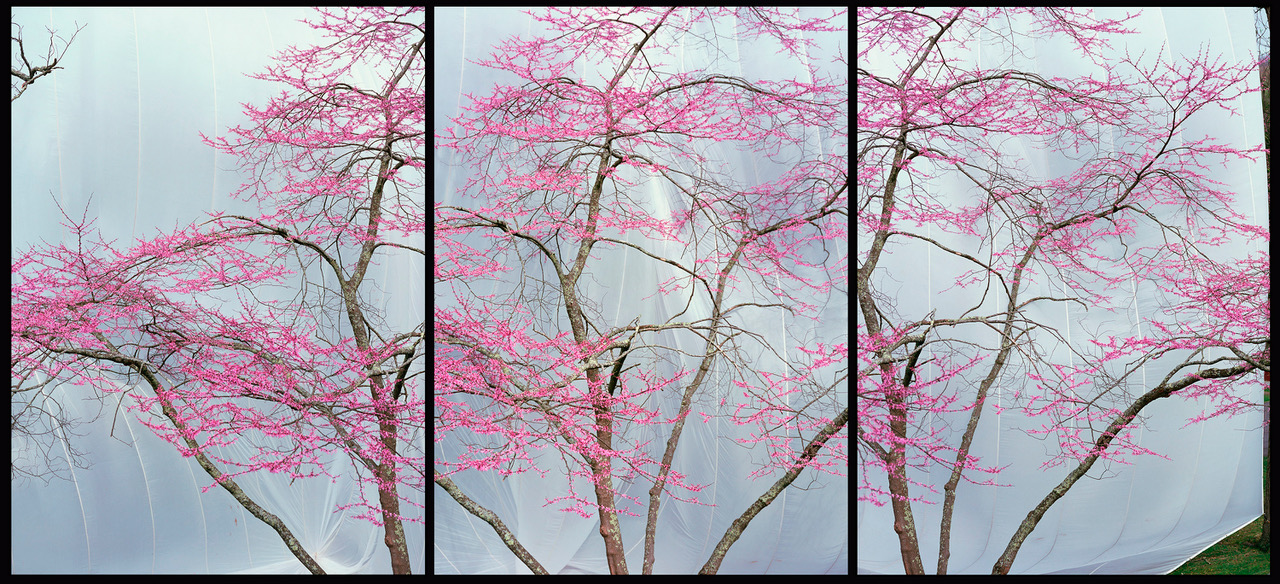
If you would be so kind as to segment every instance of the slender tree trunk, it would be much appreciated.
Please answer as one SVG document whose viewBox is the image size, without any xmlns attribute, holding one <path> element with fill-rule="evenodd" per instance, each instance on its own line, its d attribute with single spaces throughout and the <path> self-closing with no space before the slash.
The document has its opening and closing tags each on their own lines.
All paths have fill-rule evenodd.
<svg viewBox="0 0 1280 584">
<path fill-rule="evenodd" d="M 892 448 L 886 461 L 889 468 L 888 477 L 894 515 L 894 530 L 898 535 L 905 573 L 909 575 L 925 575 L 920 554 L 918 539 L 909 497 L 909 483 L 906 476 L 905 453 L 905 444 L 899 440 Z M 895 436 L 904 440 L 907 434 L 906 407 L 902 400 L 896 397 L 890 404 L 891 429 Z"/>
<path fill-rule="evenodd" d="M 378 466 L 377 471 L 380 481 L 379 496 L 380 505 L 383 514 L 384 532 L 384 542 L 390 552 L 392 573 L 399 575 L 411 575 L 411 569 L 403 525 L 399 517 L 400 510 L 399 501 L 395 488 L 397 478 L 394 463 L 385 463 Z M 396 452 L 396 424 L 393 420 L 379 424 L 384 446 L 391 452 Z"/>
<path fill-rule="evenodd" d="M 1168 397 L 1174 393 L 1201 380 L 1231 377 L 1254 370 L 1254 366 L 1246 364 L 1224 369 L 1204 369 L 1173 382 L 1163 384 L 1145 393 L 1114 419 L 1094 445 L 1093 454 L 1086 458 L 1030 512 L 1016 531 L 1002 555 L 993 566 L 993 575 L 1007 575 L 1021 546 L 1051 506 L 1067 492 L 1087 472 L 1125 426 L 1131 423 L 1146 406 L 1157 399 Z"/>
<path fill-rule="evenodd" d="M 615 510 L 616 504 L 611 476 L 611 461 L 606 454 L 601 454 L 592 466 L 596 476 L 596 492 L 600 525 L 600 533 L 604 541 L 607 560 L 611 575 L 623 575 L 627 573 L 624 544 L 621 535 L 620 524 Z M 612 451 L 612 416 L 606 405 L 598 404 L 595 409 L 599 426 L 597 443 L 604 452 Z M 597 396 L 601 401 L 604 396 Z"/>
</svg>

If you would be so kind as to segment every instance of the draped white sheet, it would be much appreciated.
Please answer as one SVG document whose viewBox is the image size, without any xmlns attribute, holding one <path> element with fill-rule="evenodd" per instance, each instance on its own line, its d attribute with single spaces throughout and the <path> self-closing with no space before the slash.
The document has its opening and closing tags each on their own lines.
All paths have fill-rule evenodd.
<svg viewBox="0 0 1280 584">
<path fill-rule="evenodd" d="M 1261 514 L 1262 429 L 1260 413 L 1182 426 L 1212 404 L 1175 398 L 1158 400 L 1143 411 L 1148 423 L 1135 432 L 1143 446 L 1171 458 L 1129 457 L 1132 466 L 1099 463 L 1051 508 L 1022 547 L 1012 568 L 1015 573 L 1166 573 Z M 1055 441 L 1032 438 L 1021 430 L 1039 428 L 1043 420 L 1025 418 L 1019 409 L 1006 409 L 999 415 L 991 406 L 1009 404 L 1006 397 L 1035 385 L 1005 385 L 995 388 L 971 449 L 984 466 L 1009 467 L 994 478 L 1006 488 L 960 483 L 952 527 L 950 573 L 989 573 L 1023 517 L 1068 473 L 1068 467 L 1041 469 L 1040 465 L 1056 448 Z M 1167 42 L 1166 57 L 1195 56 L 1203 45 L 1233 62 L 1257 53 L 1253 14 L 1246 9 L 1149 9 L 1125 26 L 1140 32 L 1111 40 L 1115 50 L 1137 57 L 1144 49 L 1151 58 Z M 882 260 L 896 281 L 880 280 L 905 320 L 920 319 L 936 308 L 939 318 L 956 316 L 956 307 L 977 305 L 970 293 L 953 285 L 964 268 L 930 246 L 905 242 Z M 1106 312 L 1057 303 L 1037 310 L 1033 318 L 1063 330 L 1071 343 L 1084 345 L 1091 334 L 1139 334 L 1160 300 L 1152 286 L 1139 284 L 1122 294 L 1131 299 L 1128 310 Z M 891 508 L 858 501 L 858 573 L 903 573 Z M 1238 101 L 1243 116 L 1231 118 L 1216 109 L 1197 114 L 1185 130 L 1189 139 L 1207 134 L 1241 147 L 1262 143 L 1261 105 L 1256 93 Z M 1268 225 L 1265 169 L 1261 157 L 1256 164 L 1235 161 L 1211 175 L 1237 194 L 1238 211 L 1259 225 Z M 1052 76 L 1075 77 L 1095 71 L 1060 42 L 1038 39 L 1025 45 L 1012 67 Z M 913 485 L 912 495 L 924 495 L 935 504 L 913 503 L 924 568 L 931 573 L 937 566 L 942 496 Z M 1012 139 L 1003 146 L 1022 155 L 1033 177 L 1062 176 L 1071 162 L 1030 148 L 1031 141 Z M 920 431 L 941 430 L 957 445 L 969 412 L 934 417 Z M 1005 59 L 978 36 L 970 54 L 948 53 L 949 59 L 983 58 L 983 67 L 997 67 Z M 950 471 L 935 465 L 931 470 L 910 472 L 912 479 L 941 491 Z M 933 231 L 929 234 L 956 249 L 978 250 L 977 241 Z M 964 193 L 965 184 L 942 178 L 928 184 L 931 194 Z M 858 65 L 873 72 L 889 70 L 895 55 L 876 54 Z M 1239 258 L 1260 247 L 1237 240 L 1223 251 Z M 1153 383 L 1167 372 L 1149 365 L 1140 381 Z M 1261 389 L 1254 385 L 1241 388 L 1242 397 L 1261 403 Z M 1061 360 L 1065 354 L 1050 337 L 1037 340 Z M 1135 247 L 1155 244 L 1156 233 L 1139 233 Z M 874 483 L 888 490 L 882 470 L 870 476 Z M 1098 18 L 1123 17 L 1122 11 L 1098 10 Z M 1028 290 L 1028 298 L 1052 291 L 1050 283 L 1044 290 Z M 859 232 L 860 248 L 870 240 Z"/>
<path fill-rule="evenodd" d="M 253 214 L 256 208 L 229 197 L 247 177 L 235 170 L 238 161 L 201 143 L 200 131 L 213 138 L 247 122 L 241 103 L 263 106 L 284 88 L 246 77 L 273 63 L 270 58 L 288 46 L 317 44 L 324 38 L 297 19 L 316 16 L 307 9 L 213 9 L 15 8 L 13 21 L 22 25 L 28 57 L 43 58 L 49 41 L 48 26 L 65 40 L 84 24 L 55 75 L 36 81 L 12 106 L 12 227 L 14 248 L 23 249 L 42 240 L 55 244 L 70 241 L 54 199 L 76 219 L 86 210 L 105 240 L 127 248 L 128 242 L 196 221 L 212 210 Z M 221 488 L 199 492 L 212 481 L 193 459 L 184 459 L 122 408 L 117 416 L 114 395 L 98 420 L 78 428 L 72 446 L 86 453 L 91 469 L 61 469 L 72 480 L 14 482 L 12 500 L 12 571 L 16 573 L 68 572 L 253 572 L 306 573 L 272 530 L 250 515 Z M 290 479 L 286 476 L 260 472 L 236 479 L 254 499 L 283 520 L 325 569 L 335 572 L 390 573 L 390 560 L 379 527 L 351 517 L 359 511 L 333 512 L 338 505 L 357 502 L 355 474 L 348 460 L 334 466 L 342 481 Z M 424 258 L 391 252 L 370 274 L 379 288 L 368 299 L 385 309 L 388 322 L 421 323 L 425 317 Z M 85 388 L 59 387 L 52 391 L 73 417 L 85 422 L 99 413 L 99 404 L 81 402 Z M 423 523 L 405 523 L 413 573 L 425 570 L 425 529 Z M 12 457 L 26 462 L 36 455 L 25 442 L 14 440 Z M 357 81 L 374 83 L 372 71 L 355 70 Z M 402 514 L 421 518 L 426 510 L 403 505 Z M 419 434 L 410 447 L 425 452 L 425 436 Z M 228 457 L 245 460 L 251 452 L 239 451 Z M 375 490 L 365 491 L 369 501 L 377 501 Z M 412 494 L 424 506 L 425 491 Z M 425 234 L 411 245 L 425 247 Z"/>
<path fill-rule="evenodd" d="M 664 500 L 659 522 L 655 573 L 696 573 L 734 518 L 779 477 L 776 472 L 754 481 L 743 478 L 766 455 L 762 449 L 739 446 L 730 439 L 743 436 L 744 430 L 726 422 L 687 424 L 673 465 L 692 484 L 712 484 L 698 498 L 715 508 Z M 807 471 L 752 523 L 727 556 L 720 573 L 848 573 L 847 478 Z M 469 497 L 496 513 L 550 573 L 608 573 L 597 521 L 560 511 L 564 503 L 545 505 L 545 500 L 565 493 L 565 478 L 555 452 L 538 458 L 540 466 L 551 471 L 543 478 L 532 472 L 505 478 L 496 473 L 461 472 L 451 477 Z M 511 35 L 536 35 L 542 25 L 514 9 L 438 9 L 435 14 L 436 53 L 435 128 L 439 134 L 467 102 L 464 94 L 487 95 L 496 82 L 513 83 L 513 78 L 472 63 L 487 58 L 498 42 Z M 605 317 L 619 326 L 642 314 L 646 322 L 660 322 L 684 309 L 683 303 L 651 293 L 652 285 L 675 275 L 639 255 L 610 251 L 615 261 L 592 261 L 592 278 L 584 278 L 580 297 L 600 302 Z M 440 487 L 434 489 L 435 573 L 529 573 L 486 524 L 467 512 Z M 776 45 L 764 40 L 753 43 L 722 43 L 721 47 L 741 70 L 730 74 L 778 80 L 805 74 L 793 63 L 778 58 Z M 437 202 L 467 207 L 477 204 L 457 195 L 472 169 L 437 148 L 435 194 Z M 847 294 L 833 293 L 830 297 L 805 300 L 823 307 L 825 317 L 808 338 L 847 342 Z M 643 561 L 644 508 L 634 508 L 641 517 L 620 516 L 629 569 L 637 574 Z M 708 141 L 709 157 L 730 160 L 735 179 L 778 171 L 762 158 L 724 151 Z M 632 199 L 651 207 L 659 218 L 681 199 L 652 180 L 642 194 L 632 193 Z M 776 313 L 763 311 L 770 320 L 748 328 L 770 334 L 775 347 L 794 354 L 796 345 L 783 341 L 783 328 L 793 327 Z M 652 439 L 660 449 L 669 427 L 623 429 L 630 444 Z M 435 460 L 454 460 L 466 446 L 453 434 L 435 446 Z M 667 390 L 655 396 L 664 415 L 676 411 L 679 391 Z M 714 384 L 715 397 L 726 396 L 730 414 L 739 395 L 723 378 Z M 678 53 L 689 70 L 700 68 L 703 55 L 692 48 Z M 626 492 L 647 501 L 648 482 L 626 486 Z M 450 306 L 453 302 L 447 287 L 437 286 L 436 306 Z M 715 33 L 733 35 L 735 22 L 719 21 Z M 694 305 L 690 319 L 700 319 L 709 309 Z M 670 374 L 673 364 L 652 363 L 656 371 Z M 590 496 L 590 484 L 576 484 L 576 492 Z M 760 369 L 775 368 L 777 364 L 761 357 Z M 486 250 L 485 240 L 475 238 L 474 246 Z M 679 248 L 662 251 L 680 257 Z M 689 338 L 689 351 L 700 351 Z M 840 54 L 847 54 L 847 45 L 839 44 Z"/>
</svg>

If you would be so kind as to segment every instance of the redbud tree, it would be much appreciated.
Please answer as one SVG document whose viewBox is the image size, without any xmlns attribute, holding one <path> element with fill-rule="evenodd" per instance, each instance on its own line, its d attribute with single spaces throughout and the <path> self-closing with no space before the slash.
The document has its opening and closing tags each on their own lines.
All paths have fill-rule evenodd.
<svg viewBox="0 0 1280 584">
<path fill-rule="evenodd" d="M 1016 410 L 1044 425 L 1024 429 L 1056 445 L 1046 467 L 1066 466 L 1070 472 L 1030 511 L 992 570 L 1007 574 L 1022 543 L 1046 511 L 1100 460 L 1124 463 L 1127 457 L 1151 453 L 1132 436 L 1145 406 L 1160 398 L 1206 399 L 1213 405 L 1190 423 L 1259 407 L 1244 397 L 1269 369 L 1269 230 L 1238 211 L 1240 198 L 1221 181 L 1227 172 L 1243 172 L 1265 154 L 1262 144 L 1224 143 L 1196 124 L 1197 115 L 1221 109 L 1234 113 L 1244 99 L 1256 99 L 1256 61 L 1233 62 L 1205 47 L 1189 58 L 1172 59 L 1166 51 L 1132 55 L 1110 44 L 1125 33 L 1128 19 L 1099 19 L 1086 12 L 1056 9 L 858 10 L 858 362 L 859 500 L 891 505 L 905 572 L 924 574 L 912 504 L 931 501 L 912 487 L 937 490 L 912 478 L 911 469 L 944 469 L 938 574 L 946 571 L 957 487 L 962 479 L 982 485 L 1004 484 L 997 469 L 970 454 L 985 412 Z M 1026 48 L 1053 36 L 1097 68 L 1094 76 L 1064 77 L 1024 70 Z M 936 266 L 957 266 L 955 285 L 932 293 L 947 303 L 899 302 L 911 272 L 923 269 L 921 249 L 929 249 Z M 1140 324 L 1068 330 L 1052 313 L 1080 322 L 1084 314 L 1132 314 L 1136 288 L 1150 291 Z M 932 415 L 962 420 L 953 431 L 928 423 Z M 1030 24 L 1020 36 L 1005 24 L 1014 20 Z"/>
<path fill-rule="evenodd" d="M 470 498 L 451 477 L 463 472 L 566 474 L 564 493 L 547 501 L 586 518 L 597 517 L 610 573 L 628 572 L 619 517 L 647 504 L 643 572 L 652 572 L 660 504 L 699 505 L 698 493 L 708 486 L 677 471 L 672 459 L 692 454 L 680 441 L 691 423 L 697 435 L 726 422 L 740 426 L 739 443 L 766 452 L 752 474 L 774 483 L 726 529 L 701 570 L 712 574 L 751 519 L 803 472 L 844 476 L 847 415 L 847 344 L 842 327 L 821 327 L 847 293 L 847 83 L 843 55 L 822 55 L 813 39 L 841 39 L 835 15 L 803 19 L 794 11 L 751 9 L 552 9 L 532 15 L 548 32 L 531 39 L 505 39 L 481 65 L 508 73 L 507 80 L 485 95 L 469 95 L 463 112 L 436 134 L 437 148 L 471 168 L 464 186 L 437 195 L 435 235 L 435 389 L 436 483 L 470 512 L 488 521 L 522 562 L 537 574 L 547 571 L 495 514 Z M 733 44 L 720 36 L 731 32 L 778 50 L 800 73 L 790 78 L 746 77 Z M 631 494 L 630 485 L 648 485 L 647 502 Z M 755 167 L 745 173 L 731 162 Z"/>
<path fill-rule="evenodd" d="M 408 574 L 410 566 L 403 521 L 421 521 L 410 494 L 425 490 L 425 455 L 412 444 L 425 433 L 425 323 L 387 317 L 376 298 L 378 283 L 373 271 L 393 252 L 425 263 L 425 12 L 423 8 L 324 10 L 307 23 L 327 37 L 323 46 L 288 48 L 257 79 L 278 83 L 284 90 L 263 107 L 244 106 L 250 123 L 206 144 L 236 157 L 249 179 L 234 196 L 257 204 L 259 215 L 219 214 L 123 249 L 96 237 L 92 222 L 63 211 L 70 244 L 37 246 L 14 257 L 11 345 L 12 390 L 15 400 L 37 395 L 48 384 L 77 384 L 99 394 L 126 392 L 129 410 L 184 457 L 193 457 L 211 478 L 208 488 L 224 488 L 248 511 L 276 531 L 294 555 L 313 573 L 324 572 L 286 524 L 242 490 L 235 478 L 255 472 L 283 473 L 291 478 L 336 477 L 350 467 L 378 498 L 371 502 L 360 487 L 360 501 L 325 512 L 348 510 L 382 528 L 394 572 Z M 241 441 L 254 445 L 253 456 L 234 459 L 220 448 Z M 371 71 L 358 84 L 355 69 Z"/>
</svg>

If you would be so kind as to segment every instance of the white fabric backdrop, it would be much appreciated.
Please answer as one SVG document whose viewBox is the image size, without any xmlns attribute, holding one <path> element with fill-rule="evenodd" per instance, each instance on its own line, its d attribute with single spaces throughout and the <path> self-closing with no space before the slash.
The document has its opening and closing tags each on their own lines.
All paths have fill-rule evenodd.
<svg viewBox="0 0 1280 584">
<path fill-rule="evenodd" d="M 692 484 L 713 483 L 698 497 L 716 508 L 664 501 L 659 527 L 655 573 L 694 573 L 702 566 L 727 526 L 778 477 L 776 473 L 754 481 L 743 478 L 765 454 L 762 450 L 740 447 L 729 441 L 744 431 L 728 423 L 687 425 L 674 465 Z M 729 553 L 720 573 L 848 573 L 848 478 L 806 473 L 756 519 Z M 542 467 L 552 471 L 543 479 L 532 472 L 504 479 L 496 473 L 463 472 L 451 477 L 469 497 L 498 514 L 536 558 L 553 573 L 607 573 L 597 518 L 587 519 L 557 510 L 566 505 L 543 503 L 566 490 L 555 456 L 541 460 Z M 496 82 L 513 83 L 513 77 L 471 63 L 486 58 L 500 40 L 516 33 L 527 38 L 542 25 L 514 9 L 437 9 L 435 24 L 436 42 L 435 127 L 438 134 L 466 101 L 463 94 L 487 95 Z M 465 511 L 442 488 L 435 488 L 435 573 L 529 573 L 486 524 Z M 616 261 L 592 261 L 593 277 L 585 278 L 580 297 L 600 302 L 604 315 L 620 326 L 642 313 L 646 322 L 661 322 L 685 307 L 665 305 L 671 299 L 646 297 L 651 286 L 674 275 L 638 255 L 608 252 Z M 721 44 L 743 68 L 730 74 L 779 80 L 805 73 L 794 64 L 778 58 L 779 47 L 763 40 L 753 43 Z M 828 298 L 806 299 L 825 308 L 818 330 L 788 331 L 823 340 L 847 343 L 847 294 L 834 293 Z M 473 201 L 457 196 L 471 169 L 437 148 L 435 197 L 448 205 L 471 206 Z M 709 151 L 732 164 L 735 179 L 750 182 L 776 175 L 779 169 L 761 158 L 718 149 Z M 620 516 L 630 570 L 638 572 L 642 563 L 644 516 Z M 662 217 L 681 199 L 651 180 L 644 196 L 630 195 Z M 465 446 L 452 436 L 436 446 L 435 459 L 454 460 Z M 775 313 L 765 315 L 774 319 L 749 328 L 758 331 L 779 331 L 790 325 Z M 701 54 L 692 49 L 683 54 L 689 70 L 700 67 Z M 736 393 L 722 380 L 715 395 L 728 397 L 731 412 Z M 648 483 L 631 485 L 630 494 L 647 500 Z M 736 22 L 716 22 L 716 33 L 733 34 Z M 666 435 L 639 436 L 633 428 L 627 439 L 634 444 Z M 814 140 L 824 140 L 821 147 L 832 148 L 829 135 L 813 129 Z M 438 286 L 435 302 L 448 304 L 452 295 Z M 691 352 L 699 351 L 692 339 L 663 339 L 672 345 L 687 341 Z M 775 345 L 794 353 L 795 345 L 776 339 Z M 678 403 L 661 404 L 662 412 L 673 412 Z M 475 238 L 474 248 L 488 249 L 484 239 Z M 588 484 L 578 484 L 577 493 L 591 493 Z M 777 365 L 761 357 L 760 369 Z M 831 65 L 814 57 L 815 64 L 825 68 Z M 708 308 L 693 306 L 692 311 L 705 313 Z M 828 54 L 837 49 L 829 45 L 822 48 Z M 669 390 L 663 399 L 679 396 Z M 847 44 L 837 48 L 847 56 Z M 668 250 L 678 258 L 680 249 Z"/>
<path fill-rule="evenodd" d="M 1050 509 L 1020 550 L 1012 570 L 1018 573 L 1166 573 L 1261 514 L 1261 414 L 1222 419 L 1182 428 L 1186 420 L 1200 413 L 1207 403 L 1174 398 L 1156 401 L 1143 412 L 1149 421 L 1137 434 L 1143 446 L 1171 458 L 1139 457 L 1132 466 L 1099 463 Z M 977 486 L 961 481 L 956 501 L 949 573 L 989 573 L 1018 525 L 1039 500 L 1068 473 L 1068 468 L 1039 469 L 1057 445 L 1030 437 L 1020 429 L 1038 429 L 1043 421 L 1025 419 L 1018 409 L 985 412 L 972 450 L 984 466 L 1007 467 L 995 480 L 1013 487 Z M 1258 51 L 1251 9 L 1151 9 L 1124 26 L 1141 32 L 1112 39 L 1112 47 L 1135 57 L 1145 50 L 1150 57 L 1167 41 L 1166 56 L 1194 56 L 1203 44 L 1232 61 Z M 963 268 L 928 246 L 905 242 L 884 260 L 897 282 L 888 287 L 904 320 L 920 319 L 936 308 L 939 318 L 955 316 L 955 307 L 977 305 L 970 292 L 953 286 Z M 1063 331 L 1071 343 L 1083 345 L 1093 332 L 1139 334 L 1159 300 L 1153 286 L 1140 284 L 1132 290 L 1129 310 L 1106 313 L 1095 309 L 1086 313 L 1073 303 L 1051 303 L 1032 316 Z M 948 59 L 974 59 L 980 52 L 983 68 L 1006 66 L 1052 76 L 1075 77 L 1095 71 L 1058 40 L 1039 39 L 1019 48 L 1027 55 L 1009 64 L 984 41 L 972 44 L 975 54 L 948 53 Z M 858 501 L 858 573 L 903 573 L 890 505 L 877 507 Z M 1213 135 L 1233 145 L 1262 144 L 1261 104 L 1256 92 L 1239 103 L 1244 116 L 1231 118 L 1216 109 L 1197 114 L 1186 130 L 1189 136 Z M 1267 225 L 1266 171 L 1260 157 L 1256 164 L 1234 162 L 1211 175 L 1239 195 L 1237 211 L 1261 225 Z M 924 495 L 937 504 L 913 504 L 924 567 L 931 573 L 937 566 L 941 497 L 914 485 L 912 495 Z M 1023 155 L 1032 176 L 1064 176 L 1072 161 L 1034 150 L 1027 140 L 1006 141 L 1008 152 Z M 923 430 L 962 431 L 969 413 L 937 417 Z M 912 472 L 913 479 L 941 490 L 950 472 L 936 466 L 931 472 Z M 955 249 L 975 250 L 977 241 L 934 231 L 929 234 Z M 930 193 L 964 193 L 966 185 L 943 178 L 929 183 Z M 874 72 L 888 71 L 895 56 L 879 54 L 858 65 Z M 1027 387 L 995 387 L 994 405 L 1010 406 L 1006 397 Z M 1155 383 L 1167 372 L 1148 365 L 1139 381 Z M 1258 247 L 1237 242 L 1225 251 L 1241 257 Z M 1056 355 L 1065 355 L 1050 339 L 1038 339 Z M 1244 397 L 1261 402 L 1261 391 L 1254 385 Z M 1027 290 L 1027 298 L 1053 291 L 1051 282 L 1042 290 Z M 1098 18 L 1124 16 L 1113 11 L 1098 10 Z M 883 472 L 871 475 L 887 490 Z M 869 245 L 860 231 L 860 245 Z"/>
<path fill-rule="evenodd" d="M 55 75 L 36 82 L 12 105 L 12 233 L 16 250 L 44 241 L 55 243 L 68 241 L 54 198 L 75 218 L 87 208 L 104 240 L 121 245 L 197 220 L 210 210 L 252 212 L 251 206 L 228 197 L 246 178 L 236 171 L 237 160 L 202 144 L 199 131 L 213 138 L 247 122 L 240 103 L 262 106 L 283 88 L 246 77 L 272 63 L 270 58 L 290 45 L 314 45 L 324 38 L 297 19 L 315 15 L 307 9 L 16 9 L 13 20 L 22 25 L 28 56 L 45 54 L 51 28 L 66 40 L 79 25 L 88 25 L 75 39 Z M 87 453 L 93 468 L 72 470 L 72 481 L 14 483 L 12 501 L 12 571 L 17 572 L 306 572 L 272 530 L 251 516 L 221 488 L 199 493 L 211 480 L 192 459 L 184 459 L 122 409 L 111 437 L 115 401 L 109 401 L 102 418 L 77 430 L 88 433 L 73 444 Z M 334 572 L 390 572 L 390 561 L 379 527 L 350 517 L 359 512 L 332 513 L 336 506 L 357 501 L 353 471 L 336 484 L 258 473 L 236 479 L 257 501 L 284 521 L 323 567 Z M 422 322 L 425 310 L 424 259 L 396 253 L 386 258 L 372 275 L 383 294 L 369 298 L 385 308 L 389 322 Z M 425 570 L 425 529 L 422 523 L 405 523 L 414 574 Z M 93 418 L 100 406 L 78 402 L 82 388 L 64 387 L 53 391 L 81 419 Z M 29 455 L 21 442 L 14 441 L 14 459 Z M 372 84 L 372 72 L 356 70 L 357 79 Z M 426 511 L 405 506 L 401 513 L 421 517 Z M 415 447 L 425 451 L 425 436 L 417 436 Z M 418 492 L 415 500 L 425 505 L 425 493 Z"/>
</svg>

